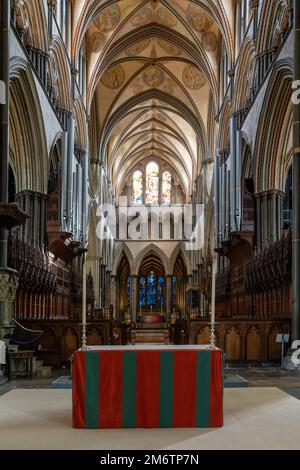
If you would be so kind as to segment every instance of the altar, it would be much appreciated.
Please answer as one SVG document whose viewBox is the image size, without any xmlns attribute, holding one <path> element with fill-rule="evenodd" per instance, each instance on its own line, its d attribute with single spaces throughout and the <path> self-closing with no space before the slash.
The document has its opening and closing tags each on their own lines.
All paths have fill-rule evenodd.
<svg viewBox="0 0 300 470">
<path fill-rule="evenodd" d="M 216 428 L 223 426 L 223 353 L 220 349 L 208 350 L 206 346 L 171 346 L 138 345 L 134 346 L 106 346 L 89 348 L 86 352 L 79 350 L 74 353 L 73 370 L 73 427 L 78 428 L 92 429 L 105 428 L 161 428 L 184 427 Z"/>
</svg>

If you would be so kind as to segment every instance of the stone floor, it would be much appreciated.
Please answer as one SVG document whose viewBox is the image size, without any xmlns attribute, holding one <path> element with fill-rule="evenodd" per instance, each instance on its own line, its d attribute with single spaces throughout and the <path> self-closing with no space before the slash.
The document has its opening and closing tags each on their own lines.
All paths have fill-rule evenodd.
<svg viewBox="0 0 300 470">
<path fill-rule="evenodd" d="M 57 370 L 52 373 L 51 377 L 47 378 L 39 377 L 35 377 L 31 379 L 24 378 L 20 378 L 11 380 L 0 386 L 0 396 L 1 396 L 10 391 L 17 389 L 50 389 L 52 382 L 63 375 L 68 375 L 69 371 L 65 369 L 63 370 Z"/>
<path fill-rule="evenodd" d="M 266 368 L 225 368 L 225 375 L 237 374 L 247 380 L 249 387 L 276 387 L 288 393 L 296 398 L 300 399 L 300 371 L 294 372 L 287 372 L 275 367 L 270 367 Z M 0 387 L 0 396 L 14 389 L 50 389 L 53 381 L 62 376 L 70 374 L 67 369 L 54 371 L 51 377 L 49 378 L 18 379 L 8 382 Z"/>
<path fill-rule="evenodd" d="M 247 388 L 230 388 L 224 390 L 224 427 L 215 429 L 207 428 L 136 429 L 72 429 L 72 390 L 26 389 L 28 390 L 15 389 L 0 397 L 0 450 L 42 450 L 118 450 L 153 450 L 162 449 L 166 451 L 195 450 L 300 450 L 300 401 L 279 389 L 272 387 L 251 387 Z"/>
<path fill-rule="evenodd" d="M 278 367 L 269 367 L 265 368 L 225 368 L 225 374 L 238 374 L 248 381 L 249 387 L 276 387 L 300 400 L 300 371 L 288 372 L 283 370 Z"/>
</svg>

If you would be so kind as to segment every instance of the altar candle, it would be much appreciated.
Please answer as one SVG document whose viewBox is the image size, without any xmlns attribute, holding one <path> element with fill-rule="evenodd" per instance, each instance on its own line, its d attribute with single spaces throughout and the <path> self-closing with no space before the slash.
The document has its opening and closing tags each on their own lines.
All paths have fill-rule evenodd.
<svg viewBox="0 0 300 470">
<path fill-rule="evenodd" d="M 86 275 L 87 270 L 86 267 L 86 254 L 84 254 L 83 257 L 83 277 L 82 296 L 82 324 L 85 325 L 87 324 L 87 298 Z"/>
<path fill-rule="evenodd" d="M 215 322 L 215 305 L 216 283 L 217 263 L 217 257 L 215 254 L 213 258 L 212 275 L 212 281 L 211 300 L 211 323 L 214 324 Z"/>
</svg>

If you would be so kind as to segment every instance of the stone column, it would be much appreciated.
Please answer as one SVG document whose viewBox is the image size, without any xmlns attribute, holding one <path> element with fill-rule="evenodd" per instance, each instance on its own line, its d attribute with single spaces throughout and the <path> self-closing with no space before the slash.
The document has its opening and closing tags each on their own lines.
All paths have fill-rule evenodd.
<svg viewBox="0 0 300 470">
<path fill-rule="evenodd" d="M 5 214 L 9 214 L 8 205 L 8 173 L 9 151 L 9 79 L 10 41 L 10 9 L 11 5 L 10 0 L 0 2 L 0 84 L 1 88 L 0 105 L 0 197 L 1 215 L 5 217 L 0 217 L 0 339 L 7 333 L 6 327 L 10 326 L 12 315 L 12 304 L 14 300 L 18 284 L 17 273 L 11 270 L 7 267 L 7 219 Z"/>
<path fill-rule="evenodd" d="M 132 277 L 131 275 L 131 313 L 132 323 L 136 323 L 137 319 L 137 308 L 138 288 L 138 277 L 137 275 L 133 275 Z"/>
<path fill-rule="evenodd" d="M 75 127 L 75 121 L 73 117 L 69 115 L 67 127 L 68 129 L 68 143 L 67 156 L 67 160 L 66 171 L 67 169 L 66 178 L 66 214 L 67 228 L 69 232 L 73 232 L 74 218 L 72 221 L 72 197 L 74 188 L 73 187 L 73 159 L 74 149 Z"/>
<path fill-rule="evenodd" d="M 111 275 L 111 271 L 107 269 L 105 279 L 106 277 L 106 282 L 105 289 L 107 294 L 106 297 L 105 306 L 109 309 L 112 303 L 112 299 L 111 282 L 112 280 Z"/>
<path fill-rule="evenodd" d="M 119 279 L 118 281 L 118 276 L 115 275 L 111 275 L 111 304 L 113 307 L 113 317 L 116 319 L 120 318 L 119 317 L 118 307 L 117 302 L 117 293 L 118 285 Z"/>
<path fill-rule="evenodd" d="M 237 167 L 236 156 L 236 135 L 237 129 L 236 116 L 232 114 L 230 121 L 231 146 L 230 153 L 230 212 L 229 231 L 236 231 L 237 229 L 235 221 L 236 211 L 236 171 Z"/>
<path fill-rule="evenodd" d="M 221 206 L 222 222 L 222 233 L 223 241 L 226 237 L 226 202 L 225 204 L 226 198 L 226 170 L 225 172 L 226 167 L 224 162 L 222 162 L 221 167 L 221 182 L 222 196 L 221 194 L 222 202 Z"/>
<path fill-rule="evenodd" d="M 262 243 L 262 236 L 261 217 L 261 201 L 260 194 L 255 194 L 256 206 L 256 241 L 257 251 L 259 252 L 261 251 Z"/>
<path fill-rule="evenodd" d="M 52 40 L 53 30 L 53 17 L 55 14 L 56 9 L 57 5 L 57 0 L 48 0 L 48 9 L 49 7 L 48 16 L 48 30 L 49 36 Z"/>
<path fill-rule="evenodd" d="M 88 177 L 88 157 L 86 153 L 86 152 L 83 153 L 82 170 L 82 223 L 82 233 L 83 243 L 85 246 L 87 239 L 86 241 L 87 233 L 87 199 Z"/>
<path fill-rule="evenodd" d="M 293 305 L 292 320 L 292 340 L 300 340 L 300 275 L 300 195 L 299 190 L 293 190 L 293 233 L 292 272 Z M 293 188 L 299 188 L 300 180 L 300 104 L 295 101 L 293 107 L 293 145 L 294 149 L 293 156 Z M 299 0 L 294 0 L 294 81 L 300 81 L 300 4 Z"/>
<path fill-rule="evenodd" d="M 273 244 L 276 242 L 277 238 L 277 191 L 275 190 L 271 192 L 270 201 L 270 205 L 271 225 L 271 234 L 270 232 L 271 243 Z"/>
<path fill-rule="evenodd" d="M 241 192 L 242 192 L 241 188 L 242 166 L 242 134 L 240 130 L 237 130 L 236 135 L 236 177 L 235 206 L 235 218 L 236 230 L 239 231 L 241 230 L 241 213 L 242 209 L 241 198 Z"/>
<path fill-rule="evenodd" d="M 101 307 L 103 308 L 105 307 L 106 297 L 106 288 L 105 284 L 106 278 L 105 280 L 106 269 L 106 265 L 102 264 L 101 265 L 100 271 L 101 273 L 100 283 L 101 287 Z"/>
<path fill-rule="evenodd" d="M 166 278 L 166 308 L 167 322 L 170 322 L 171 320 L 172 299 L 172 277 L 171 275 L 167 275 Z"/>
<path fill-rule="evenodd" d="M 236 212 L 236 172 L 237 166 L 236 157 L 237 159 L 236 150 L 236 142 L 237 122 L 237 118 L 235 114 L 232 114 L 230 120 L 230 199 L 230 213 L 228 233 L 236 230 L 235 218 Z M 231 99 L 233 102 L 234 94 L 234 69 L 228 70 L 228 75 L 230 78 L 230 93 Z"/>
<path fill-rule="evenodd" d="M 220 157 L 218 153 L 216 153 L 215 158 L 215 168 L 214 183 L 215 199 L 214 197 L 215 203 L 215 229 L 216 245 L 219 238 L 220 230 L 220 217 L 221 213 L 220 208 L 220 194 L 221 190 L 220 179 Z"/>
<path fill-rule="evenodd" d="M 249 5 L 253 12 L 253 38 L 255 39 L 257 35 L 258 25 L 258 12 L 259 0 L 250 0 Z"/>
<path fill-rule="evenodd" d="M 162 175 L 160 172 L 159 177 L 159 200 L 158 204 L 161 205 L 163 203 L 162 198 L 163 198 L 162 185 Z"/>
<path fill-rule="evenodd" d="M 10 23 L 10 1 L 2 1 L 0 4 L 1 11 L 0 22 L 0 84 L 1 88 L 0 105 L 0 203 L 8 204 L 8 171 L 9 149 L 9 71 L 10 49 L 9 31 Z M 7 266 L 7 232 L 4 227 L 0 227 L 0 267 L 5 269 Z"/>
<path fill-rule="evenodd" d="M 277 237 L 278 241 L 282 236 L 283 224 L 283 202 L 285 197 L 285 193 L 279 191 L 277 197 Z"/>
<path fill-rule="evenodd" d="M 268 234 L 268 222 L 267 218 L 268 214 L 268 194 L 266 191 L 262 193 L 262 219 L 261 217 L 262 225 L 262 247 L 263 251 L 267 247 L 269 243 Z"/>
</svg>

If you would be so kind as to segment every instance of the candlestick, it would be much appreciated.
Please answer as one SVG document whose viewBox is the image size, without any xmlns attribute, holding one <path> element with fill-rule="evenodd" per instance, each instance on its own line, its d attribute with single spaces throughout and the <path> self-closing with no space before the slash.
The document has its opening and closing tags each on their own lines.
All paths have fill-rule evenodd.
<svg viewBox="0 0 300 470">
<path fill-rule="evenodd" d="M 86 271 L 87 273 L 86 266 L 86 256 L 84 252 L 83 257 L 83 277 L 82 296 L 82 324 L 85 325 L 86 325 L 87 321 L 87 309 L 86 304 L 87 298 L 86 279 Z"/>
<path fill-rule="evenodd" d="M 216 291 L 216 284 L 217 262 L 217 256 L 215 253 L 213 257 L 212 274 L 212 280 L 211 301 L 211 325 L 210 330 L 211 328 L 210 337 L 210 344 L 209 349 L 213 351 L 216 347 L 215 324 L 215 307 L 216 301 L 215 297 Z"/>
<path fill-rule="evenodd" d="M 86 272 L 87 272 L 86 265 L 86 255 L 84 252 L 83 257 L 83 268 L 82 275 L 83 279 L 82 290 L 82 350 L 87 350 L 87 338 L 86 334 L 87 322 L 87 299 Z"/>
<path fill-rule="evenodd" d="M 217 256 L 215 253 L 213 257 L 212 274 L 212 281 L 211 300 L 211 323 L 214 324 L 215 324 L 215 307 L 216 301 L 215 297 L 216 293 L 216 283 L 217 263 Z"/>
</svg>

